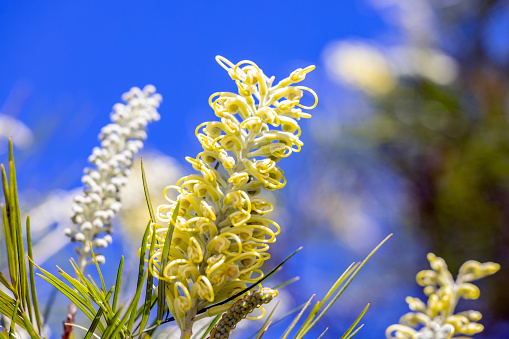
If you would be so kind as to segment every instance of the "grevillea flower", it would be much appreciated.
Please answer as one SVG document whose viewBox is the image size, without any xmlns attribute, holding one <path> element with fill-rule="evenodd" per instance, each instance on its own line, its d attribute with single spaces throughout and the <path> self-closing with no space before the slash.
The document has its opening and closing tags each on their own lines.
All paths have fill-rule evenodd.
<svg viewBox="0 0 509 339">
<path fill-rule="evenodd" d="M 111 243 L 112 219 L 121 207 L 119 192 L 121 187 L 124 186 L 130 173 L 134 156 L 143 146 L 143 141 L 147 138 L 146 128 L 147 124 L 160 118 L 157 110 L 162 99 L 160 94 L 155 93 L 156 89 L 153 85 L 148 85 L 142 90 L 134 86 L 129 92 L 123 94 L 122 98 L 127 104 L 115 104 L 111 116 L 112 123 L 102 128 L 99 138 L 101 142 L 101 147 L 95 147 L 89 160 L 96 168 L 85 168 L 83 177 L 84 191 L 82 195 L 77 195 L 74 200 L 72 221 L 77 225 L 77 229 L 66 229 L 65 233 L 74 241 L 80 242 L 77 251 L 79 256 L 78 265 L 83 270 L 90 261 L 91 251 L 89 243 L 94 247 L 103 248 Z M 97 256 L 98 261 L 104 261 L 104 256 Z"/>
<path fill-rule="evenodd" d="M 482 264 L 472 260 L 466 262 L 461 266 L 456 280 L 454 280 L 443 259 L 429 252 L 428 257 L 432 270 L 423 270 L 416 275 L 417 284 L 424 287 L 424 293 L 429 296 L 427 304 L 417 298 L 407 297 L 406 301 L 413 312 L 406 313 L 400 320 L 400 324 L 392 325 L 387 328 L 386 334 L 387 338 L 422 339 L 443 339 L 456 338 L 456 334 L 462 336 L 457 338 L 467 338 L 482 331 L 484 326 L 476 322 L 482 318 L 480 312 L 470 310 L 455 314 L 456 305 L 460 299 L 477 299 L 480 294 L 479 288 L 470 282 L 495 273 L 500 269 L 500 265 L 492 262 Z"/>
<path fill-rule="evenodd" d="M 271 256 L 266 252 L 280 230 L 279 225 L 266 216 L 273 208 L 271 204 L 259 196 L 260 190 L 276 190 L 285 186 L 286 178 L 276 162 L 300 150 L 303 144 L 299 138 L 301 131 L 297 119 L 311 117 L 301 109 L 313 109 L 316 105 L 316 94 L 307 87 L 290 85 L 304 80 L 306 74 L 313 70 L 314 66 L 296 70 L 288 77 L 274 85 L 274 77 L 268 78 L 257 65 L 250 61 L 243 61 L 235 65 L 219 55 L 216 59 L 238 86 L 238 93 L 221 92 L 211 95 L 209 103 L 220 121 L 205 122 L 197 127 L 196 135 L 204 150 L 195 157 L 186 158 L 197 172 L 180 179 L 175 186 L 168 186 L 163 192 L 170 204 L 160 205 L 157 209 L 158 218 L 163 222 L 174 225 L 174 231 L 167 264 L 161 268 L 161 259 L 164 242 L 169 226 L 152 225 L 156 235 L 156 251 L 149 261 L 149 269 L 158 279 L 167 281 L 166 298 L 170 309 L 181 329 L 189 332 L 194 317 L 200 309 L 231 296 L 258 280 L 263 274 L 259 268 Z M 315 104 L 309 108 L 299 104 L 305 90 L 315 97 Z M 178 202 L 179 206 L 175 223 L 171 219 Z"/>
</svg>

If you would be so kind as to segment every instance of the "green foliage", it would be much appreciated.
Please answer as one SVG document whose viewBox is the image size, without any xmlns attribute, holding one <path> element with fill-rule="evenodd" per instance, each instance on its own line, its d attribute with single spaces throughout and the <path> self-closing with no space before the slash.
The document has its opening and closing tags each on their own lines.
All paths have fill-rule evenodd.
<svg viewBox="0 0 509 339">
<path fill-rule="evenodd" d="M 9 173 L 8 176 L 3 165 L 1 166 L 5 203 L 1 208 L 6 242 L 8 268 L 10 281 L 0 273 L 0 282 L 10 293 L 10 295 L 0 290 L 0 312 L 8 316 L 11 321 L 9 332 L 9 336 L 14 335 L 16 324 L 27 331 L 32 338 L 41 338 L 41 333 L 42 323 L 37 301 L 37 296 L 33 273 L 33 267 L 30 261 L 28 271 L 25 256 L 24 244 L 19 209 L 15 168 L 13 156 L 12 141 L 11 139 L 9 150 Z M 28 256 L 30 260 L 32 255 L 32 250 L 31 237 L 27 237 Z M 28 233 L 30 230 L 30 220 L 28 217 L 26 226 Z"/>
<path fill-rule="evenodd" d="M 343 293 L 360 270 L 376 251 L 390 238 L 391 234 L 386 238 L 361 262 L 351 264 L 336 281 L 326 294 L 322 300 L 317 302 L 310 312 L 307 318 L 301 325 L 293 338 L 300 339 L 304 337 L 318 322 L 332 306 Z M 286 330 L 281 339 L 287 339 L 295 327 L 307 308 L 309 307 L 314 296 L 314 294 L 303 307 Z M 350 327 L 343 335 L 340 339 L 345 339 L 352 338 L 360 329 L 363 325 L 355 329 L 370 305 L 368 304 Z M 261 338 L 269 326 L 268 324 L 273 314 L 270 314 L 268 318 L 258 334 L 257 338 Z M 326 332 L 327 328 L 322 334 Z"/>
<path fill-rule="evenodd" d="M 97 285 L 91 276 L 86 276 L 73 259 L 70 260 L 76 279 L 58 266 L 59 278 L 35 264 L 32 252 L 29 216 L 26 223 L 28 259 L 24 258 L 24 244 L 21 226 L 14 164 L 11 145 L 10 153 L 9 176 L 2 166 L 2 177 L 6 204 L 2 208 L 9 274 L 9 280 L 0 273 L 0 282 L 12 295 L 0 291 L 0 312 L 11 319 L 9 330 L 0 328 L 0 338 L 9 338 L 15 335 L 18 326 L 27 331 L 31 338 L 43 338 L 41 330 L 44 324 L 39 311 L 34 272 L 34 266 L 41 270 L 41 277 L 69 299 L 92 322 L 88 328 L 75 324 L 65 324 L 86 331 L 85 338 L 130 338 L 153 334 L 157 327 L 175 319 L 171 318 L 163 319 L 164 313 L 168 310 L 164 296 L 165 283 L 160 280 L 154 294 L 154 278 L 146 264 L 154 253 L 155 243 L 152 219 L 148 223 L 141 244 L 137 283 L 134 295 L 126 305 L 119 303 L 119 292 L 122 285 L 124 258 L 121 258 L 114 285 L 107 289 L 100 266 L 93 251 L 92 256 L 101 282 Z M 362 262 L 351 265 L 340 277 L 321 301 L 317 302 L 294 336 L 300 339 L 311 330 L 336 301 L 365 263 L 386 239 Z M 209 312 L 237 299 L 258 285 L 273 274 L 288 260 L 300 250 L 299 248 L 258 281 L 240 292 L 222 301 L 199 310 L 200 317 L 208 316 Z M 367 309 L 368 305 L 341 338 L 346 339 L 353 337 L 362 326 L 356 327 Z M 300 311 L 283 336 L 287 338 L 295 327 L 312 301 L 313 296 Z M 151 216 L 154 217 L 150 196 L 143 168 L 142 177 L 147 205 Z M 204 339 L 221 317 L 222 312 L 213 319 L 209 325 L 197 333 Z M 171 242 L 172 231 L 166 233 L 162 264 L 165 265 Z M 273 310 L 257 334 L 257 338 L 262 338 L 267 331 L 274 315 Z M 150 313 L 157 306 L 157 317 L 151 326 L 147 328 Z M 152 234 L 148 251 L 146 245 L 150 234 Z M 176 219 L 178 206 L 172 217 Z M 280 288 L 296 279 L 292 280 L 277 287 Z M 142 292 L 145 287 L 144 298 Z"/>
</svg>

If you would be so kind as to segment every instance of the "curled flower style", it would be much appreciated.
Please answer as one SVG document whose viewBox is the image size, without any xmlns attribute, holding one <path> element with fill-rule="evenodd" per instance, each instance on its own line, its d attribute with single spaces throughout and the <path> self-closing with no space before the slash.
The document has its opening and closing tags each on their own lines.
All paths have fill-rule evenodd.
<svg viewBox="0 0 509 339">
<path fill-rule="evenodd" d="M 79 256 L 78 265 L 83 270 L 90 261 L 91 247 L 104 248 L 112 241 L 110 234 L 112 230 L 112 218 L 117 214 L 121 207 L 119 191 L 121 187 L 125 185 L 133 163 L 134 156 L 143 146 L 143 141 L 147 138 L 146 128 L 147 124 L 160 118 L 157 110 L 162 99 L 160 94 L 155 93 L 156 89 L 153 85 L 148 85 L 142 90 L 134 86 L 129 92 L 123 94 L 122 98 L 127 104 L 115 104 L 111 116 L 112 123 L 103 127 L 99 136 L 101 147 L 95 147 L 88 159 L 96 168 L 85 168 L 82 180 L 84 191 L 82 195 L 77 195 L 74 199 L 72 220 L 78 227 L 74 229 L 67 228 L 65 232 L 72 240 L 80 243 L 77 250 Z M 103 262 L 104 256 L 97 256 L 98 261 Z"/>
<path fill-rule="evenodd" d="M 458 277 L 454 280 L 446 265 L 445 261 L 429 252 L 428 257 L 432 270 L 423 270 L 416 275 L 417 284 L 424 287 L 424 293 L 429 296 L 427 304 L 417 298 L 407 297 L 406 301 L 413 312 L 406 313 L 400 320 L 400 324 L 392 325 L 387 328 L 386 335 L 389 339 L 397 338 L 414 339 L 439 339 L 462 338 L 467 339 L 483 330 L 483 326 L 477 322 L 482 316 L 479 312 L 471 310 L 454 314 L 456 306 L 460 299 L 477 299 L 480 294 L 479 288 L 470 282 L 495 273 L 500 269 L 500 265 L 490 262 L 482 264 L 472 260 L 466 262 L 460 267 Z"/>
<path fill-rule="evenodd" d="M 182 329 L 189 331 L 197 311 L 211 304 L 228 298 L 263 276 L 260 267 L 270 256 L 267 252 L 270 243 L 274 242 L 280 229 L 278 224 L 266 216 L 273 208 L 271 204 L 258 196 L 262 189 L 273 190 L 283 188 L 286 182 L 283 172 L 277 164 L 280 159 L 300 150 L 303 144 L 299 138 L 301 130 L 297 121 L 301 118 L 309 118 L 310 114 L 301 111 L 316 107 L 316 94 L 307 87 L 290 85 L 304 80 L 306 74 L 313 70 L 314 66 L 296 70 L 288 77 L 274 85 L 274 77 L 268 78 L 257 65 L 249 60 L 234 64 L 219 55 L 216 60 L 236 83 L 239 94 L 224 92 L 215 93 L 209 98 L 209 103 L 219 120 L 204 123 L 198 126 L 195 133 L 204 150 L 195 158 L 189 157 L 185 158 L 198 173 L 182 177 L 175 186 L 168 186 L 163 192 L 170 204 L 161 205 L 156 209 L 159 220 L 175 226 L 166 267 L 161 267 L 163 245 L 169 227 L 156 225 L 152 229 L 156 234 L 156 248 L 148 266 L 156 277 L 167 282 L 166 296 L 170 310 L 177 320 Z M 309 108 L 299 103 L 306 91 L 315 97 L 315 104 Z M 179 205 L 175 221 L 171 220 L 178 201 Z"/>
</svg>

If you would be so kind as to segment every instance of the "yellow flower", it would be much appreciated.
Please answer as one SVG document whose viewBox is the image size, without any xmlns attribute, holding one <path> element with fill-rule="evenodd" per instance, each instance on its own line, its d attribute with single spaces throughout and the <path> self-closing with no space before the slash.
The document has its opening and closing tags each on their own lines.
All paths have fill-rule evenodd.
<svg viewBox="0 0 509 339">
<path fill-rule="evenodd" d="M 236 83 L 239 94 L 221 92 L 211 95 L 209 103 L 220 121 L 206 122 L 198 126 L 195 133 L 204 150 L 195 158 L 189 157 L 185 158 L 198 173 L 182 177 L 175 186 L 168 186 L 163 192 L 169 203 L 157 207 L 158 218 L 163 222 L 173 223 L 174 229 L 170 252 L 166 267 L 160 267 L 161 257 L 168 226 L 156 226 L 156 252 L 150 259 L 149 268 L 156 277 L 167 282 L 166 298 L 170 309 L 182 330 L 189 332 L 195 315 L 200 309 L 234 295 L 263 276 L 260 266 L 271 256 L 266 252 L 280 230 L 279 225 L 265 215 L 274 209 L 270 203 L 257 196 L 262 189 L 273 190 L 283 188 L 286 182 L 283 171 L 276 164 L 280 159 L 300 150 L 303 143 L 298 139 L 301 132 L 297 119 L 311 117 L 301 109 L 313 109 L 316 105 L 316 94 L 307 87 L 290 85 L 304 80 L 306 74 L 313 70 L 314 66 L 297 70 L 274 86 L 274 77 L 268 78 L 257 65 L 249 60 L 234 64 L 219 55 L 216 60 Z M 315 102 L 310 108 L 299 104 L 305 91 L 313 95 Z M 171 219 L 178 202 L 180 203 L 175 223 Z M 178 195 L 174 200 L 169 195 L 172 191 Z"/>
<path fill-rule="evenodd" d="M 428 339 L 447 339 L 452 338 L 456 335 L 464 335 L 471 336 L 482 331 L 484 326 L 475 322 L 482 318 L 480 313 L 476 311 L 468 311 L 455 314 L 455 307 L 460 299 L 477 299 L 480 294 L 479 288 L 470 282 L 495 273 L 500 269 L 500 265 L 490 262 L 482 264 L 472 260 L 466 262 L 461 266 L 456 280 L 454 280 L 446 265 L 445 261 L 429 252 L 428 257 L 432 270 L 423 270 L 416 275 L 417 284 L 424 287 L 424 293 L 429 296 L 427 304 L 417 298 L 407 297 L 406 299 L 410 309 L 415 312 L 410 312 L 401 317 L 399 324 L 389 326 L 386 332 L 387 338 Z M 421 326 L 419 330 L 413 329 Z"/>
</svg>

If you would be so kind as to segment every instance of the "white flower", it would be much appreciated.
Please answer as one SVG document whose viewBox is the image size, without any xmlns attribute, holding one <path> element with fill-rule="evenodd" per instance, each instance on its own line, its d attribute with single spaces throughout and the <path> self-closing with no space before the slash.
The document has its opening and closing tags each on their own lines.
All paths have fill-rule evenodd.
<svg viewBox="0 0 509 339">
<path fill-rule="evenodd" d="M 135 87 L 121 97 L 127 104 L 115 104 L 111 116 L 112 123 L 104 127 L 99 136 L 101 147 L 95 147 L 90 155 L 89 160 L 96 168 L 85 168 L 83 177 L 84 191 L 82 195 L 77 195 L 74 200 L 72 220 L 78 227 L 72 230 L 66 228 L 65 233 L 74 241 L 82 242 L 77 249 L 79 256 L 78 265 L 83 270 L 90 261 L 91 250 L 89 242 L 95 247 L 104 248 L 111 242 L 111 238 L 108 234 L 112 232 L 112 219 L 118 212 L 121 206 L 120 201 L 120 188 L 124 186 L 131 171 L 134 156 L 143 146 L 143 141 L 147 136 L 146 129 L 147 124 L 160 118 L 157 109 L 162 99 L 161 95 L 155 93 L 155 86 L 148 85 L 142 90 Z M 108 233 L 102 237 L 100 233 Z M 102 255 L 99 261 L 104 261 Z"/>
</svg>

